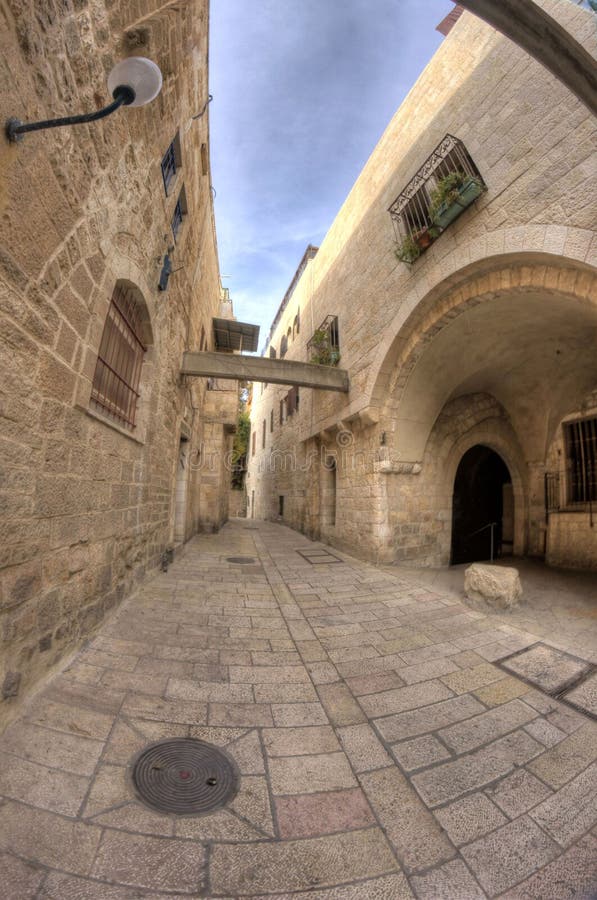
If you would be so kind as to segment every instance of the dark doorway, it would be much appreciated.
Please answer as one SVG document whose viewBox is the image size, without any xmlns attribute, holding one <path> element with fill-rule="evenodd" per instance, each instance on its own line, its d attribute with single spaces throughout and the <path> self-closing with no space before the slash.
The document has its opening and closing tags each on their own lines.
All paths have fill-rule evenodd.
<svg viewBox="0 0 597 900">
<path fill-rule="evenodd" d="M 511 534 L 513 522 L 513 508 L 509 500 L 511 496 L 511 478 L 508 468 L 498 454 L 486 446 L 476 445 L 467 451 L 461 459 L 455 478 L 453 499 L 451 564 L 456 564 L 477 561 L 490 560 L 492 552 L 492 529 L 493 533 L 493 558 L 501 556 L 505 545 L 506 550 L 511 549 Z M 489 526 L 495 522 L 493 529 Z"/>
</svg>

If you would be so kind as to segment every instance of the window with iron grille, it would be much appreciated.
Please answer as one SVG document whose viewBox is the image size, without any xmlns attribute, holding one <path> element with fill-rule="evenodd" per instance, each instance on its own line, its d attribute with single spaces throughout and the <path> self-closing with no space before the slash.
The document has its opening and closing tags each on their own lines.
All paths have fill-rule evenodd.
<svg viewBox="0 0 597 900">
<path fill-rule="evenodd" d="M 462 141 L 448 134 L 437 147 L 391 205 L 389 211 L 394 226 L 397 245 L 396 256 L 403 262 L 411 264 L 431 245 L 452 222 L 486 190 L 486 186 L 475 164 Z"/>
<path fill-rule="evenodd" d="M 564 424 L 564 429 L 566 452 L 568 496 L 568 503 L 583 503 L 597 501 L 597 418 L 591 418 Z"/>
<path fill-rule="evenodd" d="M 186 192 L 184 186 L 183 186 L 180 192 L 174 211 L 171 223 L 171 227 L 175 242 L 179 233 L 183 220 L 183 219 L 187 212 Z"/>
<path fill-rule="evenodd" d="M 169 187 L 173 180 L 177 171 L 181 166 L 181 162 L 180 141 L 178 133 L 168 148 L 161 162 L 161 168 L 165 192 L 168 196 Z"/>
<path fill-rule="evenodd" d="M 146 347 L 143 341 L 143 325 L 140 307 L 134 289 L 117 284 L 112 297 L 101 340 L 91 392 L 91 404 L 130 430 L 134 429 L 142 366 Z"/>
</svg>

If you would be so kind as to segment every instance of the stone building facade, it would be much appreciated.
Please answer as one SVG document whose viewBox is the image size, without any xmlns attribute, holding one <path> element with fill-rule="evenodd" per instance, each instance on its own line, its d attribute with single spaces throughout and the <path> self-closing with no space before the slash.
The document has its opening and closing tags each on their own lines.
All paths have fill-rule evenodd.
<svg viewBox="0 0 597 900">
<path fill-rule="evenodd" d="M 180 378 L 182 351 L 212 346 L 212 317 L 232 315 L 229 303 L 223 311 L 213 215 L 208 146 L 208 0 L 155 1 L 4 2 L 0 3 L 0 103 L 3 120 L 13 116 L 28 121 L 93 110 L 109 103 L 105 77 L 117 60 L 142 55 L 159 64 L 163 75 L 163 91 L 148 107 L 124 109 L 99 122 L 31 134 L 19 145 L 0 138 L 0 503 L 1 507 L 0 594 L 0 724 L 10 718 L 16 703 L 39 678 L 78 646 L 149 570 L 155 570 L 167 549 L 184 543 L 198 529 L 216 530 L 227 517 L 228 473 L 223 466 L 236 416 L 237 390 L 231 381 L 224 392 L 209 391 L 207 380 Z M 139 396 L 125 401 L 106 382 L 110 352 L 128 354 L 134 344 Z M 167 253 L 173 268 L 165 291 L 157 288 Z"/>
<path fill-rule="evenodd" d="M 370 560 L 439 566 L 500 553 L 543 557 L 556 565 L 597 568 L 597 352 L 597 276 L 595 122 L 586 108 L 536 61 L 480 20 L 464 12 L 388 126 L 319 248 L 304 260 L 278 313 L 264 353 L 303 361 L 316 358 L 322 334 L 351 379 L 348 395 L 299 388 L 298 395 L 283 387 L 254 385 L 251 446 L 248 482 L 248 515 L 279 520 L 310 535 Z M 478 194 L 457 218 L 437 228 L 431 205 L 444 173 L 463 170 Z M 563 0 L 543 0 L 541 5 L 593 54 L 597 45 L 594 13 Z M 418 257 L 404 263 L 395 256 L 408 235 L 417 242 Z"/>
</svg>

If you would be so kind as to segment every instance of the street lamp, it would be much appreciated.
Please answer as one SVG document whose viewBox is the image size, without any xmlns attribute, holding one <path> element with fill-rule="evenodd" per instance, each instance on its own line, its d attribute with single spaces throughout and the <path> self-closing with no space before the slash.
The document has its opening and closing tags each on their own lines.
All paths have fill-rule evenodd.
<svg viewBox="0 0 597 900">
<path fill-rule="evenodd" d="M 113 102 L 105 107 L 92 113 L 76 115 L 24 124 L 16 118 L 8 119 L 4 130 L 9 141 L 17 142 L 23 139 L 25 133 L 44 129 L 85 123 L 105 118 L 121 106 L 139 107 L 151 102 L 160 92 L 162 85 L 162 76 L 159 67 L 152 61 L 143 57 L 131 57 L 118 62 L 109 74 L 107 82 L 108 89 L 113 98 Z"/>
</svg>

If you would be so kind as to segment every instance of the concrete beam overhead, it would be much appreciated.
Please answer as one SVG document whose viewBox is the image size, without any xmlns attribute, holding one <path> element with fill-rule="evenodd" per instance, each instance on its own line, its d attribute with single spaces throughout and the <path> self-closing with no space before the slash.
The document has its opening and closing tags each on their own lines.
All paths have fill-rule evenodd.
<svg viewBox="0 0 597 900">
<path fill-rule="evenodd" d="M 185 375 L 278 384 L 303 387 L 347 393 L 349 389 L 349 379 L 346 370 L 303 362 L 288 360 L 209 351 L 196 352 L 188 351 L 183 354 L 181 374 Z"/>
</svg>

